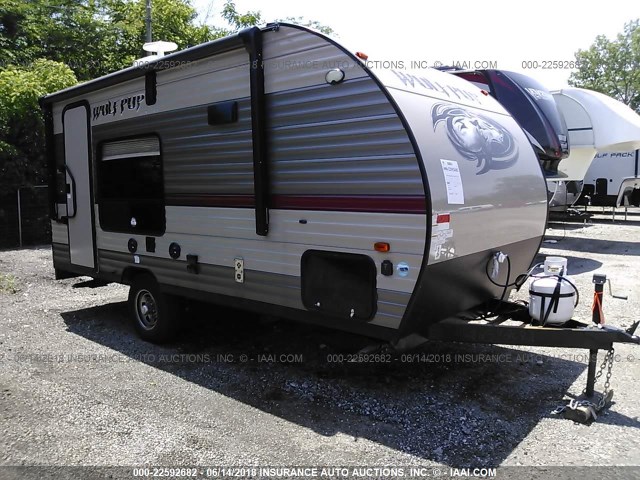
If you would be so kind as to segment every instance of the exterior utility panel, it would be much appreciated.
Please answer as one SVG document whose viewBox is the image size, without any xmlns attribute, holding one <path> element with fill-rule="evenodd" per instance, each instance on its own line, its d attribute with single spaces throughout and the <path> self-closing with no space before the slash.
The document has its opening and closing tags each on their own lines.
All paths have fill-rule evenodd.
<svg viewBox="0 0 640 480">
<path fill-rule="evenodd" d="M 41 103 L 48 114 L 54 263 L 58 275 L 79 274 L 136 285 L 136 278 L 156 282 L 161 291 L 286 316 L 382 338 L 397 338 L 413 332 L 425 332 L 430 324 L 502 294 L 502 288 L 490 284 L 486 264 L 497 250 L 511 257 L 511 282 L 533 262 L 543 236 L 547 212 L 546 186 L 538 160 L 523 130 L 497 102 L 466 81 L 438 71 L 373 71 L 347 50 L 321 34 L 297 26 L 283 24 L 256 29 L 165 57 L 142 68 L 131 68 L 43 98 Z M 495 281 L 508 284 L 504 265 Z"/>
</svg>

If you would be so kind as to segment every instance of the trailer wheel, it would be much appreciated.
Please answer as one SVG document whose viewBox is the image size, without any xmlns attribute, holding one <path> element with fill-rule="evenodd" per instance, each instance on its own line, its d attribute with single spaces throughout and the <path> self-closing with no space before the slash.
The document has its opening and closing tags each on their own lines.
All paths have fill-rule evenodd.
<svg viewBox="0 0 640 480">
<path fill-rule="evenodd" d="M 155 343 L 162 343 L 171 339 L 176 332 L 178 326 L 179 306 L 176 299 L 161 292 L 158 284 L 153 276 L 145 274 L 135 276 L 130 287 L 128 301 L 130 312 L 136 331 L 142 339 Z"/>
</svg>

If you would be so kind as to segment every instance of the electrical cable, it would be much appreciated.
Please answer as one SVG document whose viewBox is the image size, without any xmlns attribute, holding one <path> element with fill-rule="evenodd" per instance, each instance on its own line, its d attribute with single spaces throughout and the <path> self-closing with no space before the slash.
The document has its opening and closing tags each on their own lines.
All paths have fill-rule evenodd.
<svg viewBox="0 0 640 480">
<path fill-rule="evenodd" d="M 488 270 L 489 264 L 494 257 L 492 256 L 487 263 L 485 268 L 485 272 L 490 282 L 496 286 L 504 288 L 514 287 L 518 290 L 522 287 L 533 271 L 537 268 L 543 265 L 543 263 L 539 263 L 530 268 L 526 273 L 517 276 L 513 283 L 509 283 L 510 273 L 511 267 L 510 260 L 509 256 L 506 256 L 508 269 L 507 278 L 507 284 L 502 284 L 498 283 L 492 279 L 490 274 Z"/>
<path fill-rule="evenodd" d="M 504 301 L 504 297 L 506 296 L 508 288 L 509 282 L 509 280 L 511 276 L 511 264 L 510 257 L 506 256 L 507 265 L 507 269 L 506 282 L 507 282 L 504 287 L 503 290 L 502 294 L 500 298 L 500 302 Z"/>
</svg>

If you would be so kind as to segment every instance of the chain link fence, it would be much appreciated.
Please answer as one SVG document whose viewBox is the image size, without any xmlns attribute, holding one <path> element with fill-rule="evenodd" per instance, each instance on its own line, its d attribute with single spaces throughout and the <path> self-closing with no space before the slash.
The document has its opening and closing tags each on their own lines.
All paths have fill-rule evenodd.
<svg viewBox="0 0 640 480">
<path fill-rule="evenodd" d="M 23 187 L 7 193 L 0 193 L 0 248 L 14 248 L 24 246 L 47 244 L 51 242 L 51 228 L 48 209 L 48 194 L 46 185 L 36 187 Z"/>
</svg>

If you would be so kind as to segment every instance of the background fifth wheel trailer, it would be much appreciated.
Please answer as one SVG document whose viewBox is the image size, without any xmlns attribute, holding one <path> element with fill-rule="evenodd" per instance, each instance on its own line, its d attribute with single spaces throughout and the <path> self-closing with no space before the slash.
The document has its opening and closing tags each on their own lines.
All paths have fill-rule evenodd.
<svg viewBox="0 0 640 480">
<path fill-rule="evenodd" d="M 624 152 L 605 152 L 597 154 L 585 176 L 582 192 L 576 204 L 609 207 L 640 206 L 640 150 Z"/>
</svg>

